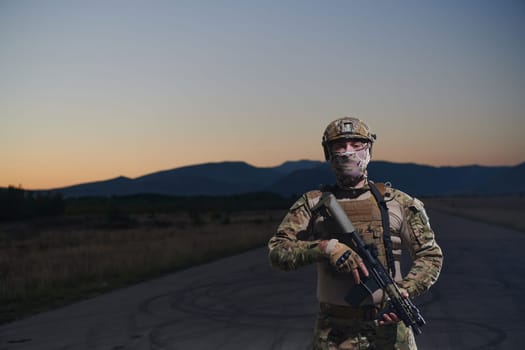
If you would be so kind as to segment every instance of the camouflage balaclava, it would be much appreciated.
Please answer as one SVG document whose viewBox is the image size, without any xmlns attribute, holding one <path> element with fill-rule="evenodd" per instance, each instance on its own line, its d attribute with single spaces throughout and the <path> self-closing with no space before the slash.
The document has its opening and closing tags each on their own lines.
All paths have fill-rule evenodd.
<svg viewBox="0 0 525 350">
<path fill-rule="evenodd" d="M 326 160 L 329 160 L 336 176 L 338 185 L 344 188 L 348 188 L 353 187 L 366 177 L 367 173 L 366 169 L 370 161 L 372 146 L 376 138 L 375 134 L 372 134 L 367 124 L 357 118 L 351 117 L 344 117 L 331 122 L 327 127 L 323 135 L 322 143 Z M 334 142 L 341 140 L 360 140 L 367 143 L 364 148 L 356 151 L 332 152 L 331 147 Z"/>
<path fill-rule="evenodd" d="M 366 169 L 370 161 L 370 150 L 368 144 L 363 149 L 356 151 L 332 152 L 330 159 L 331 167 L 334 171 L 339 185 L 344 188 L 353 187 L 368 175 Z"/>
</svg>

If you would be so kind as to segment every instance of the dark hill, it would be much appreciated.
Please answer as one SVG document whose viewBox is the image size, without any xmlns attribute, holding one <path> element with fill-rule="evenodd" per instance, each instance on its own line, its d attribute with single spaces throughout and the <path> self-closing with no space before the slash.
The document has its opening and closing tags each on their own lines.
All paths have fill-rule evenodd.
<svg viewBox="0 0 525 350">
<path fill-rule="evenodd" d="M 317 188 L 322 184 L 331 184 L 335 182 L 335 178 L 327 162 L 302 160 L 291 162 L 286 162 L 277 167 L 261 168 L 242 162 L 232 162 L 210 163 L 188 166 L 152 173 L 133 179 L 124 177 L 72 186 L 52 190 L 63 193 L 67 197 L 126 195 L 144 193 L 191 196 L 196 195 L 228 195 L 255 192 L 268 191 L 287 196 L 300 194 L 306 191 Z M 369 166 L 369 178 L 377 182 L 389 182 L 396 188 L 417 196 L 521 193 L 525 192 L 525 163 L 515 166 L 481 166 L 437 167 L 407 163 L 395 163 L 383 161 L 372 161 Z"/>
<path fill-rule="evenodd" d="M 407 163 L 394 163 L 382 161 L 372 161 L 368 168 L 369 178 L 376 182 L 390 182 L 396 188 L 414 195 L 423 196 L 460 195 L 479 194 L 483 192 L 495 194 L 524 192 L 523 183 L 525 179 L 523 165 L 515 167 L 493 167 L 473 166 L 451 167 L 436 167 Z M 319 188 L 319 184 L 330 184 L 336 181 L 328 163 L 324 163 L 316 168 L 298 170 L 283 177 L 270 186 L 267 190 L 287 195 L 299 194 L 309 190 Z M 509 184 L 507 189 L 495 184 L 494 180 L 503 176 L 507 174 L 506 179 Z M 492 190 L 487 191 L 488 187 Z"/>
</svg>

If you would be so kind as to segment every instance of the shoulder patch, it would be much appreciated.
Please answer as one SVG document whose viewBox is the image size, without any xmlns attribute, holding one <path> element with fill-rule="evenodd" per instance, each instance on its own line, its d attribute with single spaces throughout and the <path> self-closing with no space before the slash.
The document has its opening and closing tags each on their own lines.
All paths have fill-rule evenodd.
<svg viewBox="0 0 525 350">
<path fill-rule="evenodd" d="M 409 207 L 410 210 L 420 217 L 420 218 L 425 225 L 429 223 L 429 219 L 427 214 L 425 210 L 423 202 L 416 198 L 413 198 L 413 200 Z"/>
<path fill-rule="evenodd" d="M 424 211 L 424 206 L 423 202 L 422 202 L 418 199 L 417 198 L 413 198 L 413 200 L 409 207 L 412 209 L 413 208 L 418 211 Z"/>
</svg>

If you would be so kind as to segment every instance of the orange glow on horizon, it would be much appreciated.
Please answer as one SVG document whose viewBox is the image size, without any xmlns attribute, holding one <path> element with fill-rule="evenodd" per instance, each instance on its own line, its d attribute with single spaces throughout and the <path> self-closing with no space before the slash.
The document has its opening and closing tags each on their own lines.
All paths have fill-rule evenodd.
<svg viewBox="0 0 525 350">
<path fill-rule="evenodd" d="M 65 163 L 55 163 L 40 164 L 36 169 L 33 164 L 25 164 L 9 171 L 5 171 L 0 174 L 0 187 L 14 186 L 26 189 L 51 189 L 91 182 L 108 180 L 120 176 L 134 178 L 160 171 L 191 165 L 201 164 L 211 162 L 234 161 L 243 161 L 239 159 L 224 159 L 219 158 L 206 160 L 181 162 L 183 161 L 165 162 L 160 159 L 152 160 L 143 163 L 137 162 L 118 163 L 109 161 L 96 165 L 86 163 L 70 161 Z M 373 157 L 372 161 L 387 161 L 397 163 L 414 163 L 422 165 L 439 166 L 457 166 L 472 165 L 495 166 L 514 166 L 522 163 L 525 159 L 520 159 L 515 155 L 513 159 L 510 155 L 507 159 L 499 159 L 500 161 L 485 159 L 485 162 L 466 161 L 461 159 L 447 156 L 438 157 L 432 162 L 423 155 L 419 157 L 415 156 L 395 159 L 386 157 L 380 152 Z M 275 157 L 274 159 L 267 157 L 258 161 L 245 161 L 250 165 L 258 167 L 270 167 L 277 166 L 288 160 L 315 160 L 322 161 L 320 156 L 315 157 L 314 152 L 309 156 L 290 158 Z"/>
</svg>

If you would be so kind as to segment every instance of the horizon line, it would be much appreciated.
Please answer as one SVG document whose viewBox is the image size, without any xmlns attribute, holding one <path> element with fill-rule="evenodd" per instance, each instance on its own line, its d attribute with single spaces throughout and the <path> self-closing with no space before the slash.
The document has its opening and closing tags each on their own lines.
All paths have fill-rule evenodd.
<svg viewBox="0 0 525 350">
<path fill-rule="evenodd" d="M 177 167 L 169 168 L 148 172 L 135 177 L 130 177 L 122 174 L 112 177 L 107 178 L 74 183 L 72 184 L 49 188 L 26 188 L 21 184 L 16 185 L 10 184 L 6 186 L 0 186 L 3 189 L 12 187 L 22 189 L 28 191 L 48 191 L 66 188 L 75 186 L 115 180 L 121 178 L 132 180 L 157 173 L 172 171 L 190 167 L 194 167 L 211 164 L 238 163 L 243 163 L 255 168 L 268 169 L 279 167 L 287 163 L 302 162 L 302 161 L 311 162 L 327 163 L 327 161 L 302 158 L 297 160 L 287 160 L 277 165 L 269 166 L 258 166 L 242 160 L 234 160 L 214 161 L 190 164 Z M 513 165 L 484 165 L 476 164 L 454 165 L 434 165 L 411 162 L 397 162 L 378 159 L 376 160 L 371 160 L 371 163 L 376 162 L 380 162 L 404 165 L 413 165 L 436 168 L 450 168 L 473 167 L 480 167 L 491 168 L 502 167 L 513 168 L 525 164 L 525 160 Z"/>
</svg>

